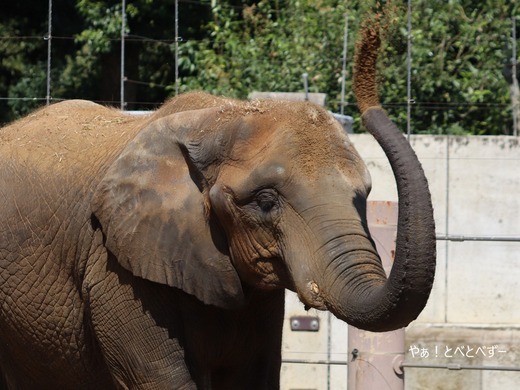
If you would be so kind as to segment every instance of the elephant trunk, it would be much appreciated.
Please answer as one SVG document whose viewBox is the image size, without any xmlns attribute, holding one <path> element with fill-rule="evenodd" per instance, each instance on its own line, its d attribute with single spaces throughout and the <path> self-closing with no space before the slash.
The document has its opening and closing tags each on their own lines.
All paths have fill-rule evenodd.
<svg viewBox="0 0 520 390">
<path fill-rule="evenodd" d="M 365 123 L 387 154 L 396 178 L 399 198 L 399 210 L 395 260 L 390 275 L 386 281 L 377 254 L 367 249 L 355 250 L 346 250 L 342 258 L 331 260 L 331 267 L 337 269 L 343 267 L 333 264 L 346 264 L 348 279 L 341 277 L 330 288 L 325 299 L 331 312 L 341 319 L 356 327 L 372 331 L 386 331 L 396 329 L 407 325 L 419 315 L 427 302 L 434 278 L 436 251 L 435 229 L 432 206 L 427 182 L 417 157 L 404 137 L 381 109 L 371 108 L 366 111 L 363 117 Z"/>
<path fill-rule="evenodd" d="M 378 29 L 365 26 L 360 42 L 357 47 L 357 54 L 355 63 L 354 88 L 365 126 L 381 146 L 388 158 L 396 179 L 399 199 L 398 227 L 394 265 L 387 280 L 379 276 L 372 278 L 366 278 L 366 259 L 367 251 L 358 252 L 354 251 L 347 253 L 345 263 L 352 265 L 349 274 L 357 274 L 362 282 L 346 284 L 338 280 L 331 288 L 328 295 L 339 300 L 328 307 L 336 316 L 357 327 L 373 331 L 386 331 L 396 329 L 407 325 L 418 316 L 426 304 L 434 279 L 436 252 L 435 228 L 431 200 L 427 181 L 419 161 L 409 143 L 379 105 L 375 70 L 380 41 Z"/>
</svg>

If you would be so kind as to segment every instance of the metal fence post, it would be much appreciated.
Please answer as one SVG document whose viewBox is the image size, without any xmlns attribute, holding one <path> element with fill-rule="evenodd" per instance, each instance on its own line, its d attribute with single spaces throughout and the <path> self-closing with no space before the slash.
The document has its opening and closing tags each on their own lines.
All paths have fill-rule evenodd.
<svg viewBox="0 0 520 390">
<path fill-rule="evenodd" d="M 512 55 L 511 59 L 512 71 L 511 95 L 512 105 L 513 129 L 513 136 L 519 136 L 519 118 L 520 114 L 519 95 L 519 86 L 517 76 L 517 62 L 516 31 L 516 16 L 511 17 L 512 25 Z"/>
<path fill-rule="evenodd" d="M 52 42 L 52 17 L 53 13 L 52 8 L 52 0 L 49 0 L 48 7 L 48 30 L 46 38 L 47 40 L 47 70 L 46 93 L 46 105 L 49 105 L 51 101 L 51 64 Z"/>
<path fill-rule="evenodd" d="M 348 331 L 348 349 L 350 354 L 348 364 L 348 390 L 376 390 L 381 389 L 404 390 L 404 375 L 400 364 L 404 361 L 405 349 L 405 333 L 404 328 L 390 332 L 376 333 L 365 331 L 349 326 Z M 397 222 L 398 208 L 396 202 L 381 202 L 368 202 L 367 217 L 370 231 L 382 260 L 385 271 L 388 275 L 392 265 L 395 252 L 395 241 L 397 229 Z"/>
<path fill-rule="evenodd" d="M 126 0 L 122 0 L 121 27 L 121 47 L 120 70 L 120 106 L 121 110 L 125 110 L 125 79 L 126 81 L 125 74 L 125 45 L 126 13 Z"/>
</svg>

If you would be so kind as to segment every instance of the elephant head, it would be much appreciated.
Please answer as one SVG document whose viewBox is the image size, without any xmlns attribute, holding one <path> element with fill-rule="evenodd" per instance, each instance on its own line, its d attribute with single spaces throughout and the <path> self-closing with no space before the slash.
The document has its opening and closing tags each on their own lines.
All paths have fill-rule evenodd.
<svg viewBox="0 0 520 390">
<path fill-rule="evenodd" d="M 382 331 L 405 326 L 418 315 L 426 303 L 432 283 L 435 264 L 435 235 L 428 186 L 419 162 L 406 140 L 381 109 L 373 104 L 374 75 L 363 73 L 363 66 L 374 69 L 375 56 L 358 59 L 358 94 L 365 124 L 386 151 L 394 170 L 399 190 L 399 215 L 396 260 L 388 280 L 367 228 L 365 208 L 371 184 L 368 170 L 341 127 L 328 112 L 309 103 L 263 102 L 240 102 L 198 94 L 182 95 L 166 105 L 163 118 L 160 111 L 124 150 L 108 170 L 93 196 L 92 209 L 103 230 L 106 246 L 122 265 L 139 277 L 181 289 L 208 304 L 232 310 L 246 303 L 248 289 L 268 290 L 286 288 L 296 291 L 304 305 L 330 311 L 350 324 L 367 330 Z M 172 104 L 182 108 L 181 113 L 172 108 Z"/>
</svg>

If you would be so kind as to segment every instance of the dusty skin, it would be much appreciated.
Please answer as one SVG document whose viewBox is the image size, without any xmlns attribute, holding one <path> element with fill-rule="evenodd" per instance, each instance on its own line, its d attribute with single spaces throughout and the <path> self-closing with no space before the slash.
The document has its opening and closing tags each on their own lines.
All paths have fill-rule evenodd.
<svg viewBox="0 0 520 390">
<path fill-rule="evenodd" d="M 134 117 L 85 101 L 67 101 L 44 108 L 0 130 L 0 389 L 279 389 L 281 339 L 285 288 L 296 291 L 303 305 L 329 311 L 339 318 L 364 330 L 383 331 L 400 328 L 414 320 L 427 302 L 435 267 L 435 232 L 428 186 L 421 167 L 407 141 L 378 106 L 375 87 L 375 66 L 378 31 L 362 35 L 371 42 L 358 46 L 358 77 L 355 84 L 365 124 L 384 149 L 394 169 L 400 197 L 396 258 L 388 280 L 366 226 L 365 205 L 371 183 L 368 170 L 339 124 L 323 109 L 308 103 L 260 101 L 245 102 L 199 93 L 184 94 L 166 103 L 152 116 Z"/>
</svg>

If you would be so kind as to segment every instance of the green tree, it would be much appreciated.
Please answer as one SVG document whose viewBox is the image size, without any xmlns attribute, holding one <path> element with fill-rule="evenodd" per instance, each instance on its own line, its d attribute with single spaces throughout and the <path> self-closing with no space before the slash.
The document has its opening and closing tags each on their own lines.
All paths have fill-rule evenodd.
<svg viewBox="0 0 520 390">
<path fill-rule="evenodd" d="M 447 1 L 414 1 L 412 25 L 412 99 L 417 102 L 412 107 L 412 128 L 415 133 L 460 134 L 510 134 L 511 130 L 509 86 L 502 75 L 503 64 L 511 57 L 511 16 L 517 13 L 513 2 L 502 0 L 475 3 L 467 0 L 451 0 Z M 383 62 L 384 71 L 383 94 L 385 101 L 392 104 L 388 108 L 403 129 L 406 119 L 406 43 L 407 35 L 405 13 L 400 11 L 397 23 L 400 28 L 388 43 Z"/>
<path fill-rule="evenodd" d="M 376 9 L 373 2 L 349 0 L 179 0 L 180 66 L 181 92 L 196 89 L 243 98 L 253 91 L 303 91 L 302 74 L 308 73 L 310 91 L 328 94 L 328 108 L 338 112 L 341 87 L 344 14 L 349 15 L 349 39 L 346 87 L 346 113 L 355 113 L 354 100 L 351 91 L 351 67 L 359 21 Z M 477 2 L 469 0 L 412 0 L 413 9 L 412 92 L 412 129 L 414 133 L 457 134 L 511 134 L 510 87 L 501 73 L 511 56 L 511 17 L 518 13 L 517 3 L 507 0 L 488 0 Z M 120 89 L 120 44 L 121 0 L 53 0 L 52 99 L 82 98 L 118 105 Z M 31 0 L 27 2 L 8 2 L 3 6 L 0 21 L 0 122 L 11 120 L 42 104 L 46 95 L 47 29 L 47 2 Z M 159 104 L 175 92 L 174 23 L 174 0 L 127 0 L 127 26 L 125 66 L 125 98 L 129 109 L 146 109 Z M 407 84 L 407 16 L 405 0 L 385 0 L 397 5 L 387 19 L 392 21 L 387 30 L 384 51 L 380 62 L 381 94 L 384 105 L 401 128 L 406 128 Z"/>
<path fill-rule="evenodd" d="M 214 17 L 207 26 L 211 36 L 201 42 L 188 42 L 182 46 L 183 90 L 204 89 L 215 93 L 244 97 L 253 90 L 285 91 L 302 91 L 301 73 L 308 73 L 311 79 L 310 90 L 328 93 L 328 107 L 337 111 L 340 88 L 343 16 L 346 11 L 350 17 L 349 59 L 353 58 L 353 44 L 358 26 L 357 22 L 368 12 L 374 12 L 365 4 L 354 1 L 262 0 L 238 13 L 236 9 L 220 5 L 213 9 Z M 504 63 L 510 56 L 511 16 L 517 13 L 516 5 L 506 0 L 490 1 L 477 3 L 467 0 L 433 1 L 413 0 L 412 99 L 416 102 L 412 107 L 412 128 L 415 133 L 458 134 L 509 134 L 511 130 L 509 87 L 501 73 Z M 391 16 L 393 24 L 388 27 L 385 50 L 381 62 L 381 94 L 384 104 L 401 128 L 406 128 L 407 82 L 407 16 L 404 1 Z M 347 102 L 354 102 L 347 79 Z"/>
<path fill-rule="evenodd" d="M 24 5 L 19 2 L 14 2 L 2 6 L 2 11 L 0 18 L 0 63 L 0 106 L 0 123 L 14 118 L 18 115 L 23 113 L 21 107 L 26 106 L 33 108 L 42 103 L 32 98 L 45 97 L 45 88 L 42 83 L 45 66 L 39 52 L 45 50 L 44 27 L 41 23 L 30 23 L 40 12 L 44 12 L 43 7 L 36 7 L 24 15 L 23 11 Z"/>
<path fill-rule="evenodd" d="M 215 93 L 244 98 L 252 91 L 302 91 L 302 73 L 309 74 L 311 92 L 327 92 L 330 98 L 329 105 L 337 108 L 340 86 L 343 32 L 345 6 L 336 1 L 324 0 L 320 1 L 302 0 L 274 1 L 262 0 L 238 12 L 235 8 L 218 6 L 213 9 L 214 17 L 207 27 L 211 36 L 200 42 L 188 42 L 182 46 L 181 67 L 185 75 L 182 81 L 183 90 L 204 89 Z M 349 52 L 353 53 L 353 43 Z"/>
<path fill-rule="evenodd" d="M 120 52 L 121 0 L 53 0 L 51 94 L 53 101 L 74 98 L 89 99 L 117 106 L 120 99 Z M 29 0 L 25 2 L 9 2 L 2 6 L 0 17 L 0 123 L 5 123 L 22 115 L 45 103 L 47 76 L 47 42 L 45 38 L 48 26 L 48 1 Z M 153 107 L 165 100 L 170 93 L 166 86 L 174 82 L 174 0 L 158 2 L 151 0 L 128 0 L 126 9 L 127 15 L 125 70 L 125 100 L 129 102 L 128 109 Z M 202 28 L 212 15 L 207 4 L 188 2 L 180 7 L 180 31 L 185 39 L 199 39 L 206 35 Z"/>
</svg>

